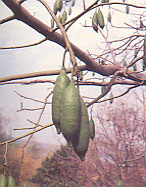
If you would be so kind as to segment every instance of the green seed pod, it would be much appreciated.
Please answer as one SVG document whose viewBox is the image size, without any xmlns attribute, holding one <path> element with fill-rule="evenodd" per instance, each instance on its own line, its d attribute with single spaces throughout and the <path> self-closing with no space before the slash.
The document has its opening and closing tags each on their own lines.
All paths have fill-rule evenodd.
<svg viewBox="0 0 146 187">
<path fill-rule="evenodd" d="M 123 66 L 127 66 L 127 63 L 125 59 L 123 59 Z"/>
<path fill-rule="evenodd" d="M 62 18 L 59 14 L 58 19 L 61 24 L 62 22 Z"/>
<path fill-rule="evenodd" d="M 113 102 L 113 95 L 111 91 L 110 96 L 110 100 L 109 101 L 111 105 Z"/>
<path fill-rule="evenodd" d="M 67 87 L 69 83 L 69 79 L 64 68 L 62 68 L 62 69 L 58 77 L 57 77 L 53 92 L 52 103 L 52 117 L 53 123 L 54 123 L 58 134 L 60 134 L 60 119 L 61 103 L 63 94 L 65 87 Z"/>
<path fill-rule="evenodd" d="M 126 5 L 126 14 L 129 14 L 130 9 L 129 6 L 130 5 Z"/>
<path fill-rule="evenodd" d="M 2 173 L 0 176 L 0 187 L 7 187 L 7 183 L 6 178 Z"/>
<path fill-rule="evenodd" d="M 57 12 L 57 0 L 56 0 L 54 4 L 54 6 L 53 11 L 56 16 Z"/>
<path fill-rule="evenodd" d="M 143 71 L 146 67 L 146 35 L 145 33 L 144 43 L 143 56 Z"/>
<path fill-rule="evenodd" d="M 97 12 L 95 11 L 94 15 L 93 13 L 92 23 L 93 29 L 97 32 L 98 32 L 98 28 L 97 27 L 98 23 Z"/>
<path fill-rule="evenodd" d="M 77 154 L 81 160 L 82 161 L 86 160 L 85 159 L 85 155 L 88 149 L 90 132 L 89 126 L 89 122 L 87 108 L 82 98 L 80 98 L 81 102 L 81 117 L 80 115 L 81 119 L 80 128 L 78 134 L 78 135 L 74 141 L 73 142 L 73 148 L 74 150 Z"/>
<path fill-rule="evenodd" d="M 95 136 L 95 124 L 92 117 L 91 118 L 89 122 L 90 134 L 90 138 L 93 140 Z"/>
<path fill-rule="evenodd" d="M 136 71 L 137 71 L 137 69 L 136 62 L 133 66 L 133 70 Z"/>
<path fill-rule="evenodd" d="M 123 181 L 119 181 L 117 187 L 124 187 L 125 185 Z"/>
<path fill-rule="evenodd" d="M 71 4 L 72 8 L 75 4 L 75 0 L 72 0 L 72 6 Z"/>
<path fill-rule="evenodd" d="M 72 11 L 72 8 L 70 7 L 69 6 L 68 15 L 71 15 Z"/>
<path fill-rule="evenodd" d="M 51 28 L 55 27 L 54 26 L 54 20 L 55 19 L 51 18 Z"/>
<path fill-rule="evenodd" d="M 107 18 L 110 23 L 111 23 L 111 14 L 109 10 Z"/>
<path fill-rule="evenodd" d="M 97 17 L 99 25 L 103 30 L 104 27 L 104 18 L 102 13 L 100 9 L 98 9 Z"/>
<path fill-rule="evenodd" d="M 106 86 L 101 86 L 101 93 L 103 93 L 106 88 Z M 104 83 L 104 80 L 101 82 Z"/>
<path fill-rule="evenodd" d="M 14 178 L 11 176 L 9 176 L 8 179 L 8 187 L 16 187 L 16 184 Z"/>
<path fill-rule="evenodd" d="M 62 6 L 63 6 L 62 0 L 57 0 L 57 11 L 61 12 L 60 11 L 62 10 Z"/>
<path fill-rule="evenodd" d="M 67 19 L 67 13 L 65 9 L 62 14 L 62 23 L 66 23 L 65 22 Z"/>
<path fill-rule="evenodd" d="M 63 6 L 62 0 L 56 0 L 54 4 L 54 14 L 56 15 L 59 10 L 59 13 L 62 9 L 62 5 Z"/>
<path fill-rule="evenodd" d="M 63 135 L 67 141 L 69 145 L 72 145 L 73 139 L 76 138 L 76 135 L 79 130 L 80 122 L 80 100 L 79 91 L 75 86 L 72 80 L 71 82 L 64 90 L 62 101 L 61 111 L 60 122 L 61 131 Z"/>
<path fill-rule="evenodd" d="M 108 0 L 102 0 L 101 3 L 108 3 L 110 1 Z"/>
</svg>

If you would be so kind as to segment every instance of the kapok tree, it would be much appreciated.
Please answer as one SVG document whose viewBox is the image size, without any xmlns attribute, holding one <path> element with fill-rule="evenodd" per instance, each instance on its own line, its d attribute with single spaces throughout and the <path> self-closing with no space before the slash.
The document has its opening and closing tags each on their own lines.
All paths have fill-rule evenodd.
<svg viewBox="0 0 146 187">
<path fill-rule="evenodd" d="M 131 89 L 140 87 L 146 85 L 146 76 L 145 72 L 146 62 L 146 39 L 145 32 L 146 24 L 145 20 L 146 16 L 145 9 L 145 1 L 138 2 L 128 1 L 107 1 L 99 0 L 92 2 L 83 0 L 83 6 L 78 14 L 71 18 L 70 17 L 71 13 L 75 11 L 75 10 L 79 3 L 72 0 L 60 0 L 54 1 L 54 5 L 50 7 L 49 2 L 42 0 L 37 0 L 40 2 L 40 6 L 44 6 L 47 9 L 50 21 L 50 26 L 44 23 L 29 12 L 23 5 L 28 1 L 22 0 L 18 1 L 14 0 L 1 0 L 12 12 L 12 15 L 5 18 L 0 21 L 1 25 L 11 22 L 13 20 L 17 20 L 25 24 L 44 36 L 44 39 L 35 43 L 23 46 L 15 46 L 1 47 L 0 49 L 3 50 L 35 46 L 47 41 L 51 41 L 63 48 L 64 48 L 63 61 L 59 62 L 60 66 L 67 67 L 65 60 L 66 53 L 68 52 L 71 64 L 69 68 L 65 68 L 67 73 L 71 73 L 73 81 L 81 91 L 81 85 L 87 86 L 93 86 L 97 88 L 101 87 L 102 91 L 94 98 L 91 93 L 90 97 L 84 94 L 84 98 L 86 98 L 87 108 L 88 108 L 99 102 L 104 96 L 110 92 L 113 85 L 128 86 L 126 91 L 114 96 L 112 92 L 107 100 L 111 101 L 128 93 Z M 104 42 L 101 47 L 98 47 L 98 54 L 92 53 L 92 46 L 88 48 L 88 52 L 82 50 L 77 44 L 75 45 L 69 38 L 69 31 L 75 28 L 75 23 L 86 15 L 87 22 L 81 24 L 80 29 L 84 29 L 85 32 L 90 29 L 91 35 L 96 33 L 97 39 L 95 37 L 95 42 L 100 46 L 101 44 L 98 39 L 103 38 Z M 58 75 L 62 69 L 50 70 L 48 69 L 44 71 L 21 74 L 0 78 L 0 83 L 1 85 L 18 83 L 19 84 L 23 83 L 27 84 L 45 82 L 42 80 L 35 80 L 27 82 L 24 80 L 31 78 Z M 22 136 L 6 142 L 9 143 L 54 125 L 55 124 L 40 125 L 39 123 L 46 106 L 50 102 L 47 102 L 53 93 L 51 91 L 43 103 L 43 107 L 40 108 L 41 113 L 37 122 L 32 122 L 35 126 L 33 131 Z M 125 23 L 121 26 L 115 24 L 114 21 L 116 15 L 125 16 Z M 110 29 L 117 29 L 117 36 L 112 38 L 110 35 Z M 85 40 L 90 41 L 90 34 L 89 37 L 84 39 Z M 18 93 L 20 97 L 26 97 Z M 47 82 L 55 83 L 55 81 L 49 81 Z M 130 15 L 130 19 L 126 18 Z M 48 60 L 48 68 L 50 62 Z M 0 144 L 7 144 L 4 142 Z"/>
</svg>

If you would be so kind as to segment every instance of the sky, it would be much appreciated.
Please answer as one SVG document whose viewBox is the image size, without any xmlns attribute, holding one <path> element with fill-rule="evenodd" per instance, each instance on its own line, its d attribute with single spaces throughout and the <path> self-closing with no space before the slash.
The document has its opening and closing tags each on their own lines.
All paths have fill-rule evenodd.
<svg viewBox="0 0 146 187">
<path fill-rule="evenodd" d="M 61 68 L 62 57 L 64 49 L 52 42 L 47 41 L 37 46 L 20 49 L 0 50 L 0 77 L 19 74 L 48 70 L 59 69 Z M 49 94 L 53 87 L 53 84 L 45 83 L 47 84 L 25 85 L 6 85 L 0 86 L 0 107 L 5 115 L 11 118 L 11 122 L 10 127 L 6 130 L 13 135 L 11 136 L 17 137 L 29 131 L 14 131 L 13 128 L 31 127 L 32 125 L 26 120 L 29 119 L 37 123 L 37 121 L 41 111 L 25 111 L 17 112 L 20 108 L 20 104 L 22 101 L 25 108 L 30 108 L 41 107 L 42 105 L 33 101 L 21 98 L 15 93 L 17 92 L 27 97 L 33 98 L 44 101 L 44 98 Z M 99 54 L 102 48 L 106 44 L 100 33 L 97 34 L 91 27 L 84 28 L 83 26 L 86 20 L 87 25 L 91 26 L 91 18 L 95 10 L 92 10 L 76 22 L 67 33 L 70 41 L 86 52 L 89 50 L 91 54 Z M 19 21 L 13 20 L 13 21 L 0 25 L 0 47 L 15 46 L 19 46 L 33 43 L 39 41 L 44 38 L 43 36 Z M 26 1 L 23 5 L 31 14 L 38 18 L 46 24 L 50 26 L 50 16 L 46 9 L 37 1 Z M 61 135 L 57 135 L 54 127 L 49 127 L 49 128 L 35 134 L 34 139 L 40 142 L 52 144 L 64 143 L 65 142 Z M 130 22 L 130 16 L 124 15 L 122 13 L 111 10 L 113 23 L 120 26 L 124 25 L 125 20 Z M 48 105 L 40 123 L 44 125 L 52 123 L 51 112 L 51 105 Z M 92 96 L 90 87 L 81 87 L 81 93 L 85 95 L 94 97 L 100 94 L 100 90 L 96 88 L 92 87 Z M 11 11 L 0 1 L 0 19 L 4 18 L 11 15 Z M 123 29 L 118 34 L 116 29 L 112 29 L 109 24 L 109 39 L 114 39 L 120 35 L 124 36 L 127 34 Z M 83 10 L 82 1 L 76 1 L 76 6 L 73 8 L 71 18 L 79 13 Z M 107 17 L 109 7 L 102 7 L 104 16 Z M 53 7 L 54 0 L 49 0 L 48 3 L 51 8 Z M 43 78 L 26 79 L 28 80 L 38 80 L 47 79 L 47 77 Z M 87 0 L 85 5 L 89 6 L 91 1 Z M 53 76 L 48 78 L 55 80 L 56 76 Z M 69 56 L 66 63 L 69 67 Z M 139 0 L 135 0 L 134 3 L 137 4 Z M 124 5 L 120 10 L 125 10 Z M 135 9 L 131 9 L 131 11 L 135 11 Z M 129 0 L 128 3 L 133 2 Z M 118 9 L 118 6 L 114 7 Z M 102 31 L 106 33 L 106 30 Z"/>
</svg>

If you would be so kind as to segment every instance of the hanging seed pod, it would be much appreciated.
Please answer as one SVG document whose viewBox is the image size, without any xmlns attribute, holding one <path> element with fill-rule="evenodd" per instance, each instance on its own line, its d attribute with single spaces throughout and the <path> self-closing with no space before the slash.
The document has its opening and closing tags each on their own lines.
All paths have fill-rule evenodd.
<svg viewBox="0 0 146 187">
<path fill-rule="evenodd" d="M 80 100 L 79 91 L 75 86 L 72 80 L 69 85 L 65 88 L 63 94 L 61 110 L 60 123 L 61 131 L 63 135 L 67 141 L 69 145 L 72 145 L 73 139 L 77 137 L 76 136 L 79 130 L 80 126 Z"/>
<path fill-rule="evenodd" d="M 53 11 L 56 16 L 57 12 L 57 0 L 56 0 L 54 4 L 54 6 Z"/>
<path fill-rule="evenodd" d="M 57 134 L 60 134 L 60 120 L 61 104 L 64 90 L 69 84 L 69 79 L 64 68 L 65 67 L 63 67 L 58 77 L 57 77 L 53 92 L 52 103 L 52 119 L 57 131 Z"/>
<path fill-rule="evenodd" d="M 90 138 L 93 140 L 95 136 L 95 124 L 92 117 L 91 118 L 89 122 L 90 134 Z"/>
<path fill-rule="evenodd" d="M 13 176 L 9 176 L 8 179 L 8 187 L 16 187 L 16 184 L 14 179 Z"/>
<path fill-rule="evenodd" d="M 126 14 L 129 14 L 130 9 L 129 6 L 130 5 L 126 5 Z"/>
<path fill-rule="evenodd" d="M 102 30 L 104 27 L 104 18 L 102 13 L 100 9 L 98 9 L 97 17 L 98 21 L 98 23 Z"/>
<path fill-rule="evenodd" d="M 111 91 L 110 96 L 110 100 L 109 101 L 111 105 L 113 102 L 113 95 Z"/>
<path fill-rule="evenodd" d="M 106 86 L 101 86 L 101 93 L 103 93 L 106 88 Z M 101 82 L 104 83 L 104 80 Z"/>
<path fill-rule="evenodd" d="M 136 71 L 137 71 L 137 69 L 136 62 L 133 66 L 133 70 Z"/>
<path fill-rule="evenodd" d="M 57 11 L 59 11 L 59 13 L 62 9 L 63 5 L 62 0 L 57 0 Z"/>
<path fill-rule="evenodd" d="M 67 19 L 67 13 L 65 9 L 62 14 L 62 23 L 66 23 L 65 22 Z"/>
<path fill-rule="evenodd" d="M 72 0 L 72 2 L 71 6 L 73 7 L 75 4 L 75 0 Z"/>
<path fill-rule="evenodd" d="M 62 22 L 62 18 L 59 14 L 58 19 L 58 20 L 61 24 Z"/>
<path fill-rule="evenodd" d="M 62 0 L 56 0 L 54 4 L 54 9 L 53 9 L 55 16 L 59 10 L 59 13 L 62 9 L 62 5 L 63 6 Z"/>
<path fill-rule="evenodd" d="M 138 48 L 135 48 L 134 53 L 134 58 L 136 58 L 138 53 Z"/>
<path fill-rule="evenodd" d="M 72 8 L 70 7 L 69 6 L 68 15 L 71 15 L 72 11 Z"/>
<path fill-rule="evenodd" d="M 101 3 L 108 3 L 110 1 L 108 0 L 102 0 Z"/>
<path fill-rule="evenodd" d="M 7 183 L 5 175 L 1 174 L 0 177 L 0 187 L 7 187 Z"/>
<path fill-rule="evenodd" d="M 145 33 L 144 43 L 143 56 L 143 71 L 146 67 L 146 35 Z"/>
<path fill-rule="evenodd" d="M 95 11 L 94 15 L 93 13 L 92 23 L 93 29 L 97 32 L 98 32 L 98 28 L 97 27 L 98 23 L 97 12 Z"/>
<path fill-rule="evenodd" d="M 123 66 L 127 66 L 127 63 L 125 59 L 123 59 Z"/>
<path fill-rule="evenodd" d="M 51 18 L 51 28 L 55 27 L 54 26 L 54 20 L 55 19 Z"/>
<path fill-rule="evenodd" d="M 111 23 L 111 14 L 109 10 L 107 18 L 110 23 Z"/>
<path fill-rule="evenodd" d="M 80 127 L 78 133 L 78 137 L 77 135 L 73 142 L 73 148 L 74 150 L 77 154 L 81 160 L 82 161 L 86 160 L 85 159 L 85 155 L 88 149 L 89 141 L 89 134 L 90 136 L 89 132 L 90 132 L 89 126 L 89 122 L 87 108 L 82 98 L 80 96 L 81 106 L 81 117 L 80 115 L 81 120 Z"/>
<path fill-rule="evenodd" d="M 119 181 L 117 187 L 124 187 L 125 185 L 123 181 Z"/>
</svg>

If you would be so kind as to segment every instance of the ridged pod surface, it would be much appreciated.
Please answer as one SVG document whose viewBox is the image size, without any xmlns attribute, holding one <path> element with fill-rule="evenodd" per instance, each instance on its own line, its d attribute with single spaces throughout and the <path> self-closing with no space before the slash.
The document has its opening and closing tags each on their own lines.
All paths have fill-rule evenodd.
<svg viewBox="0 0 146 187">
<path fill-rule="evenodd" d="M 8 187 L 16 187 L 16 184 L 14 179 L 13 176 L 9 176 L 8 179 Z"/>
<path fill-rule="evenodd" d="M 57 77 L 53 92 L 52 103 L 52 116 L 53 124 L 54 122 L 58 135 L 60 132 L 60 117 L 61 103 L 63 94 L 65 87 L 67 87 L 69 84 L 69 79 L 64 68 L 62 68 L 62 69 L 58 77 Z"/>
<path fill-rule="evenodd" d="M 6 178 L 2 173 L 0 176 L 0 187 L 7 187 L 7 183 Z"/>
<path fill-rule="evenodd" d="M 97 16 L 99 25 L 103 30 L 104 26 L 104 18 L 102 13 L 100 9 L 98 9 L 98 10 Z"/>
<path fill-rule="evenodd" d="M 89 126 L 89 122 L 87 108 L 82 98 L 80 98 L 81 102 L 81 119 L 80 128 L 77 136 L 76 137 L 76 138 L 73 143 L 73 146 L 74 150 L 77 154 L 81 160 L 82 161 L 86 160 L 85 159 L 85 155 L 88 149 L 90 132 Z"/>
<path fill-rule="evenodd" d="M 93 140 L 95 136 L 95 124 L 92 117 L 91 118 L 89 122 L 90 132 L 90 138 Z"/>
<path fill-rule="evenodd" d="M 79 91 L 75 86 L 73 82 L 71 80 L 71 82 L 65 89 L 63 95 L 61 110 L 61 114 L 60 123 L 61 131 L 63 135 L 67 141 L 69 145 L 72 145 L 73 140 L 76 135 L 77 131 L 78 132 L 80 124 L 80 100 Z"/>
</svg>

